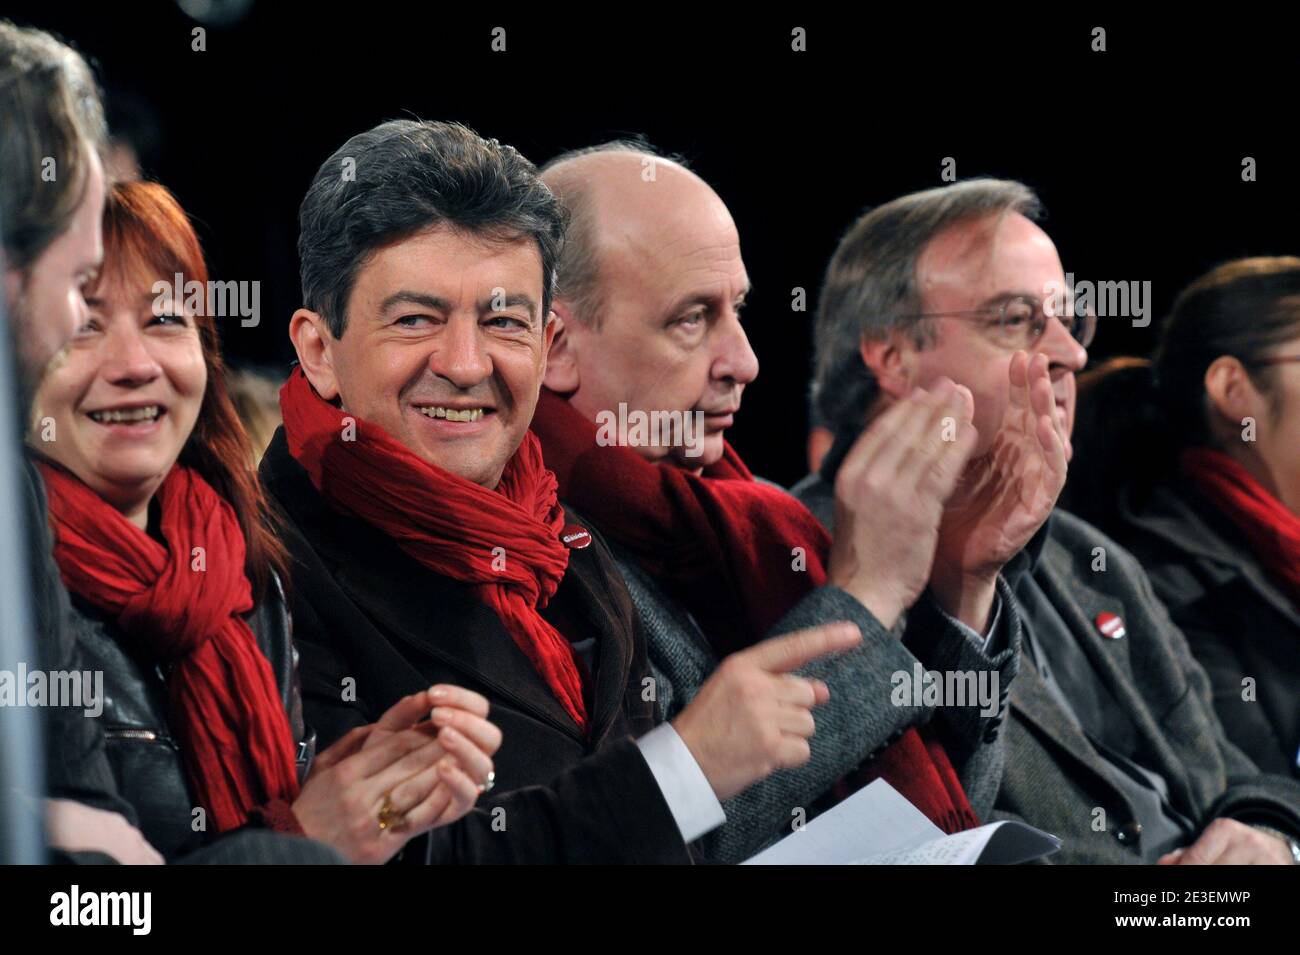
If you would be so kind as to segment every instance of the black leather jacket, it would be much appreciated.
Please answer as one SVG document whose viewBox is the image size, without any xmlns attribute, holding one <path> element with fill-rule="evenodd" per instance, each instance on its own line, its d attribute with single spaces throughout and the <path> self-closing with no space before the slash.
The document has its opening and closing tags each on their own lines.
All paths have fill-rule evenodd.
<svg viewBox="0 0 1300 955">
<path fill-rule="evenodd" d="M 100 718 L 107 752 L 120 794 L 134 806 L 144 836 L 169 860 L 203 845 L 216 835 L 211 818 L 195 812 L 196 802 L 189 788 L 180 749 L 167 724 L 167 675 L 159 665 L 145 663 L 133 653 L 120 630 L 96 608 L 73 594 L 72 628 L 80 645 L 83 668 L 103 672 L 104 704 Z M 305 778 L 315 751 L 315 733 L 304 725 L 297 671 L 297 652 L 293 645 L 291 621 L 280 581 L 275 579 L 265 599 L 245 618 L 272 666 L 297 744 L 295 753 L 300 781 Z"/>
</svg>

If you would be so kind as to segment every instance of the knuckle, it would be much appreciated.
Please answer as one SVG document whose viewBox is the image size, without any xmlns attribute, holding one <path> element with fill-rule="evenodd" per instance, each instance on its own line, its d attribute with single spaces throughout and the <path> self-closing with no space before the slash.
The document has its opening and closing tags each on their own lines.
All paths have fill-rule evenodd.
<svg viewBox="0 0 1300 955">
<path fill-rule="evenodd" d="M 890 475 L 885 474 L 879 468 L 874 468 L 864 474 L 859 483 L 862 490 L 874 497 L 879 497 L 894 494 L 896 483 L 892 480 Z"/>
</svg>

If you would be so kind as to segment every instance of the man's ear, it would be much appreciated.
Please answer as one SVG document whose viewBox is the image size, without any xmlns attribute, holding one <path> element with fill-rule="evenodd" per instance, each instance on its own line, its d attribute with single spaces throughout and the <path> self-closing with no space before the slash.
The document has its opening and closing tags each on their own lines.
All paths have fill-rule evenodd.
<svg viewBox="0 0 1300 955">
<path fill-rule="evenodd" d="M 578 390 L 580 383 L 576 349 L 570 329 L 571 311 L 565 302 L 556 301 L 553 306 L 553 317 L 551 323 L 554 327 L 546 364 L 543 383 L 547 389 L 561 395 L 570 395 Z"/>
<path fill-rule="evenodd" d="M 334 340 L 323 317 L 318 313 L 305 309 L 297 309 L 291 319 L 289 333 L 305 375 L 318 393 L 327 401 L 332 401 L 340 394 L 333 363 L 332 347 Z"/>
<path fill-rule="evenodd" d="M 1215 359 L 1207 369 L 1203 380 L 1208 400 L 1210 414 L 1228 423 L 1234 430 L 1241 427 L 1242 420 L 1247 417 L 1259 418 L 1267 403 L 1239 359 L 1234 356 L 1222 355 Z"/>
<path fill-rule="evenodd" d="M 915 348 L 897 333 L 893 333 L 884 339 L 860 339 L 859 352 L 863 362 L 876 379 L 883 394 L 893 399 L 900 399 L 912 390 L 915 373 Z"/>
</svg>

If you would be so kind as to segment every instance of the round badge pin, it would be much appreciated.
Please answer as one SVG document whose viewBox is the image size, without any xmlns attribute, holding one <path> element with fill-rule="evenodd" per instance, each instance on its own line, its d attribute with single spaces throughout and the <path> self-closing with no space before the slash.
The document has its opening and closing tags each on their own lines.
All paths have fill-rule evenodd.
<svg viewBox="0 0 1300 955">
<path fill-rule="evenodd" d="M 1108 639 L 1121 639 L 1127 634 L 1122 618 L 1113 613 L 1104 612 L 1097 615 L 1096 624 L 1102 636 Z"/>
<path fill-rule="evenodd" d="M 571 549 L 583 549 L 591 545 L 592 539 L 590 532 L 577 524 L 571 524 L 564 527 L 560 536 L 563 543 Z"/>
</svg>

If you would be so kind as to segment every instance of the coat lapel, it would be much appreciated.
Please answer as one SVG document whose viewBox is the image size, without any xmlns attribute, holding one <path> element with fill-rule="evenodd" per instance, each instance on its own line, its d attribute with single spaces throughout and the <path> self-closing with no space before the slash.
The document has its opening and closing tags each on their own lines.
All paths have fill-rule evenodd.
<svg viewBox="0 0 1300 955">
<path fill-rule="evenodd" d="M 1061 707 L 1040 676 L 1032 660 L 1027 655 L 1022 657 L 1011 695 L 1011 705 L 1030 724 L 1091 773 L 1107 789 L 1117 792 L 1111 782 L 1109 770 L 1077 725 Z"/>
<path fill-rule="evenodd" d="M 1170 801 L 1174 806 L 1186 809 L 1194 804 L 1186 771 L 1167 742 L 1164 732 L 1152 717 L 1153 709 L 1164 712 L 1164 707 L 1141 694 L 1134 679 L 1130 657 L 1136 642 L 1145 639 L 1137 611 L 1128 614 L 1121 600 L 1093 589 L 1086 581 L 1070 571 L 1072 560 L 1057 541 L 1048 539 L 1035 577 L 1104 682 L 1133 721 L 1146 751 L 1157 763 L 1148 767 L 1162 776 L 1168 785 Z M 1121 639 L 1104 639 L 1096 622 L 1102 612 L 1112 613 L 1124 620 L 1128 633 Z M 1178 701 L 1168 700 L 1170 707 Z"/>
<path fill-rule="evenodd" d="M 569 567 L 556 600 L 563 600 L 583 632 L 596 635 L 598 646 L 595 672 L 592 678 L 594 686 L 588 696 L 591 708 L 590 717 L 592 740 L 601 738 L 623 709 L 634 652 L 634 624 L 628 612 L 628 602 L 620 606 L 611 588 L 621 583 L 615 563 L 602 545 L 571 551 Z"/>
</svg>

